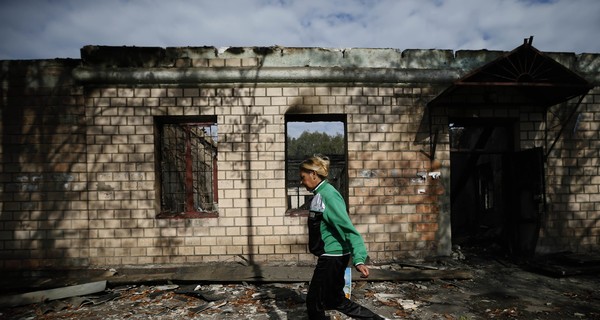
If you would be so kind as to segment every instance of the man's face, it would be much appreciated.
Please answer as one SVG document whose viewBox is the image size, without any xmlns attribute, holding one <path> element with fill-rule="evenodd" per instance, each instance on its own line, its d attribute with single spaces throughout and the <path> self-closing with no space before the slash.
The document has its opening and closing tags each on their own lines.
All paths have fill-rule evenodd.
<svg viewBox="0 0 600 320">
<path fill-rule="evenodd" d="M 320 178 L 318 176 L 314 171 L 310 171 L 300 170 L 300 181 L 303 186 L 309 191 L 313 190 L 318 184 L 320 182 Z"/>
</svg>

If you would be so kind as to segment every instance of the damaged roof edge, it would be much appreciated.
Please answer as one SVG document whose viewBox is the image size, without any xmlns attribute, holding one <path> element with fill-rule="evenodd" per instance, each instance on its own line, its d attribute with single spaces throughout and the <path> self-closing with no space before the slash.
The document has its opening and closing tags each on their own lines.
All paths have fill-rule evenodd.
<svg viewBox="0 0 600 320">
<path fill-rule="evenodd" d="M 81 49 L 81 57 L 84 65 L 91 67 L 171 67 L 176 66 L 179 60 L 192 60 L 196 61 L 221 59 L 225 61 L 231 59 L 257 59 L 260 67 L 322 67 L 395 68 L 446 69 L 454 59 L 454 54 L 452 50 L 434 50 L 409 49 L 402 51 L 390 48 L 354 48 L 338 49 L 314 47 L 226 47 L 222 48 L 208 47 L 136 47 L 86 46 Z"/>
<path fill-rule="evenodd" d="M 412 69 L 423 70 L 454 70 L 460 74 L 449 81 L 455 80 L 466 72 L 482 66 L 506 54 L 504 51 L 476 50 L 409 49 L 403 50 L 388 48 L 353 48 L 337 49 L 314 47 L 228 47 L 218 48 L 210 46 L 198 47 L 133 47 L 97 46 L 91 45 L 81 48 L 81 61 L 84 68 L 115 69 L 128 68 L 159 69 L 158 74 L 165 74 L 160 68 L 170 68 L 179 69 L 178 74 L 186 71 L 187 67 L 196 68 L 211 67 L 215 68 L 226 67 L 239 67 L 239 61 L 245 59 L 254 60 L 248 65 L 242 64 L 243 67 L 267 69 L 268 68 L 314 68 L 379 69 L 408 70 Z M 546 54 L 566 67 L 581 74 L 590 82 L 596 84 L 600 83 L 600 54 L 590 53 L 583 54 L 548 52 Z M 230 61 L 235 65 L 229 65 Z"/>
</svg>

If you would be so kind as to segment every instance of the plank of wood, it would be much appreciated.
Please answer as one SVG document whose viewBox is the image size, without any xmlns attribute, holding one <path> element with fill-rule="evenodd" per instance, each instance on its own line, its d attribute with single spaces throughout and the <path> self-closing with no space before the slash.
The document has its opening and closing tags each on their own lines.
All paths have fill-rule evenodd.
<svg viewBox="0 0 600 320">
<path fill-rule="evenodd" d="M 440 279 L 447 280 L 465 280 L 472 279 L 473 277 L 472 273 L 467 270 L 423 270 L 399 270 L 395 271 L 393 270 L 371 269 L 370 272 L 369 278 L 366 279 L 358 277 L 353 272 L 353 280 L 360 280 L 358 279 L 373 281 L 420 281 Z"/>
<path fill-rule="evenodd" d="M 312 276 L 313 268 L 303 267 L 282 267 L 260 266 L 234 266 L 230 265 L 218 266 L 211 265 L 197 268 L 181 268 L 174 276 L 174 281 L 196 281 L 219 282 L 240 282 L 244 281 L 251 282 L 287 282 L 308 281 Z"/>
<path fill-rule="evenodd" d="M 117 286 L 131 284 L 141 284 L 160 283 L 169 281 L 173 280 L 175 272 L 163 273 L 153 273 L 151 274 L 143 273 L 143 271 L 139 271 L 135 274 L 121 274 L 110 277 L 104 277 L 107 281 L 110 286 Z"/>
<path fill-rule="evenodd" d="M 418 264 L 406 263 L 398 263 L 398 265 L 404 267 L 408 267 L 420 269 L 433 270 L 439 270 L 439 268 L 434 266 L 422 265 Z"/>
<path fill-rule="evenodd" d="M 172 276 L 174 281 L 194 281 L 217 282 L 297 282 L 310 281 L 314 270 L 314 267 L 280 267 L 258 266 L 241 266 L 226 265 L 222 266 L 214 266 L 192 267 L 182 268 Z M 370 269 L 370 275 L 367 279 L 361 278 L 358 272 L 353 271 L 353 280 L 382 281 L 417 281 L 424 280 L 443 279 L 447 280 L 451 279 L 460 280 L 473 279 L 472 272 L 465 270 L 397 270 L 399 271 L 376 269 Z"/>
<path fill-rule="evenodd" d="M 104 291 L 106 288 L 106 280 L 65 287 L 51 289 L 13 295 L 0 297 L 0 307 L 12 307 L 47 301 L 60 299 L 91 294 Z"/>
</svg>

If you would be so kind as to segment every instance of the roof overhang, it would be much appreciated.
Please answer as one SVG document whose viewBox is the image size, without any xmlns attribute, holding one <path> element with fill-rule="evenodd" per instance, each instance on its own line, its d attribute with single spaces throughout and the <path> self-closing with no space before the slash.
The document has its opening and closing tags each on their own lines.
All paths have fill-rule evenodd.
<svg viewBox="0 0 600 320">
<path fill-rule="evenodd" d="M 585 94 L 593 87 L 588 81 L 558 62 L 542 53 L 532 46 L 530 37 L 529 41 L 525 40 L 524 44 L 503 56 L 469 73 L 456 81 L 449 87 L 430 102 L 427 106 L 434 107 L 438 106 L 451 107 L 511 107 L 530 106 L 547 108 Z"/>
</svg>

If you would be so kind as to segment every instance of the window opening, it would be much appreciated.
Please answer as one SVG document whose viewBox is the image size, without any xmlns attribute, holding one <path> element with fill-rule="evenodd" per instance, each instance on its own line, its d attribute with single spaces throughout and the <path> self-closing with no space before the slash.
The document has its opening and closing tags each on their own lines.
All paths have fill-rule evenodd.
<svg viewBox="0 0 600 320">
<path fill-rule="evenodd" d="M 217 126 L 215 122 L 190 121 L 186 119 L 163 119 L 158 121 L 159 149 L 159 166 L 158 175 L 160 179 L 160 212 L 159 217 L 181 217 L 190 218 L 197 217 L 216 216 L 218 208 L 217 157 Z"/>
<path fill-rule="evenodd" d="M 287 203 L 287 214 L 292 215 L 308 214 L 308 207 L 312 198 L 312 193 L 308 191 L 300 184 L 298 175 L 300 163 L 305 159 L 315 154 L 321 154 L 330 157 L 330 169 L 328 180 L 342 195 L 347 203 L 348 195 L 346 160 L 345 116 L 329 116 L 324 119 L 324 115 L 287 115 L 286 120 L 286 181 Z"/>
</svg>

